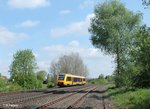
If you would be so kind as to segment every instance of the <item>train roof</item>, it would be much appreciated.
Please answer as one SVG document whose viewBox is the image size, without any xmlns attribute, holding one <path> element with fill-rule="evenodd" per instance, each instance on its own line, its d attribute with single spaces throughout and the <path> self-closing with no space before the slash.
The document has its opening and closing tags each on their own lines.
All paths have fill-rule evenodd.
<svg viewBox="0 0 150 109">
<path fill-rule="evenodd" d="M 84 76 L 81 76 L 69 74 L 58 74 L 61 75 L 72 76 L 76 77 L 85 78 Z"/>
</svg>

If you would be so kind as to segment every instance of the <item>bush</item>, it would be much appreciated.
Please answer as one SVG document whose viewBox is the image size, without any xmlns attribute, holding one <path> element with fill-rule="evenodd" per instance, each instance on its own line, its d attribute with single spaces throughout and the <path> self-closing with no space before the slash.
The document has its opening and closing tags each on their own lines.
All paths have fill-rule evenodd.
<svg viewBox="0 0 150 109">
<path fill-rule="evenodd" d="M 19 91 L 23 89 L 21 86 L 15 83 L 9 83 L 5 84 L 5 86 L 1 87 L 0 88 L 0 92 L 4 92 L 15 91 Z"/>
<path fill-rule="evenodd" d="M 89 83 L 94 84 L 106 84 L 107 82 L 107 80 L 103 78 L 99 79 L 90 80 Z"/>
<path fill-rule="evenodd" d="M 7 86 L 9 92 L 10 91 L 18 91 L 22 90 L 22 87 L 16 83 L 12 84 L 12 83 Z"/>
<path fill-rule="evenodd" d="M 7 80 L 1 77 L 0 78 L 0 87 L 2 87 L 6 86 L 7 82 Z"/>
<path fill-rule="evenodd" d="M 37 80 L 37 88 L 42 88 L 43 82 L 39 80 Z"/>
<path fill-rule="evenodd" d="M 93 84 L 95 84 L 95 81 L 90 82 Z"/>
<path fill-rule="evenodd" d="M 54 83 L 52 82 L 48 82 L 47 87 L 49 88 L 54 87 Z"/>
</svg>

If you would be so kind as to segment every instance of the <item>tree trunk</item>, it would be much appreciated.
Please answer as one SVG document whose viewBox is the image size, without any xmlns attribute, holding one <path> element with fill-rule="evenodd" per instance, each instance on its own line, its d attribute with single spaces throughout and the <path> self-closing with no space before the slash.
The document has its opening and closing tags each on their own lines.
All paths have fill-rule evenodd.
<svg viewBox="0 0 150 109">
<path fill-rule="evenodd" d="M 117 57 L 116 55 L 117 61 L 117 74 L 119 77 L 120 71 L 120 55 L 119 48 L 119 44 L 117 44 L 116 53 Z"/>
</svg>

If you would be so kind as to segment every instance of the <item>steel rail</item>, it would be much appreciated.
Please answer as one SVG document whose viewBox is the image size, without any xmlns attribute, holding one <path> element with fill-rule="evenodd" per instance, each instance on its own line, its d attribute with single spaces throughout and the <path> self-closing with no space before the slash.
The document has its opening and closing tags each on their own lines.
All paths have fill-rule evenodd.
<svg viewBox="0 0 150 109">
<path fill-rule="evenodd" d="M 17 98 L 13 100 L 13 99 L 6 101 L 1 102 L 0 105 L 1 106 L 4 104 L 14 104 L 19 103 L 23 104 L 23 103 L 31 101 L 32 102 L 33 102 L 41 98 L 49 96 L 52 96 L 52 93 L 48 93 L 48 94 L 41 93 L 41 95 L 27 96 L 29 95 L 22 97 L 24 98 L 21 97 L 20 99 L 18 95 L 18 98 Z M 61 89 L 68 89 L 65 91 L 72 89 L 77 88 L 75 87 L 70 87 L 69 89 L 67 88 L 57 88 L 56 92 L 57 91 L 64 91 Z M 90 86 L 85 86 L 84 85 L 84 89 L 86 87 L 86 88 Z M 82 87 L 80 87 L 82 91 L 83 87 Z M 55 91 L 55 89 L 54 89 L 50 91 Z M 11 101 L 12 100 L 14 101 Z"/>
<path fill-rule="evenodd" d="M 75 107 L 80 101 L 88 95 L 91 91 L 96 89 L 98 87 L 95 87 L 93 88 L 87 92 L 78 99 L 72 104 L 65 109 L 71 109 Z"/>
<path fill-rule="evenodd" d="M 51 105 L 55 104 L 68 98 L 79 93 L 80 92 L 85 91 L 83 90 L 89 89 L 91 89 L 92 91 L 93 87 L 92 89 L 90 88 L 92 87 L 89 88 L 89 87 L 85 89 L 83 89 L 78 91 L 63 97 L 61 97 L 57 99 L 46 103 L 42 105 L 35 108 L 33 109 L 44 109 L 50 106 Z"/>
</svg>

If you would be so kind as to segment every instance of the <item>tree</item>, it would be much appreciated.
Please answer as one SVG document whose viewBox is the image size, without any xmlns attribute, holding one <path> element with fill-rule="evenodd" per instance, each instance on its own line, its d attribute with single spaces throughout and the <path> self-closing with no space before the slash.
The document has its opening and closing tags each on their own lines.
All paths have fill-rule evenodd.
<svg viewBox="0 0 150 109">
<path fill-rule="evenodd" d="M 99 75 L 98 79 L 105 79 L 104 75 L 102 74 L 100 75 Z"/>
<path fill-rule="evenodd" d="M 47 73 L 45 72 L 47 71 L 42 70 L 40 71 L 39 71 L 36 73 L 37 77 L 37 79 L 43 82 L 46 78 Z"/>
<path fill-rule="evenodd" d="M 142 4 L 146 6 L 149 6 L 150 4 L 150 0 L 142 0 Z"/>
<path fill-rule="evenodd" d="M 141 19 L 141 13 L 135 13 L 135 14 L 127 9 L 125 7 L 120 1 L 116 0 L 111 0 L 109 1 L 107 3 L 107 1 L 102 4 L 97 5 L 94 10 L 95 16 L 92 20 L 90 29 L 89 27 L 89 32 L 92 34 L 91 39 L 92 43 L 95 47 L 100 49 L 106 53 L 115 56 L 115 62 L 117 63 L 116 74 L 118 83 L 120 83 L 121 79 L 120 77 L 124 70 L 123 65 L 127 62 L 129 49 L 130 45 L 132 45 L 132 40 L 131 38 L 136 31 L 138 30 Z M 116 83 L 117 87 L 118 86 L 120 85 Z"/>
<path fill-rule="evenodd" d="M 21 50 L 16 52 L 13 56 L 13 61 L 10 67 L 10 74 L 11 82 L 12 80 L 15 84 L 16 83 L 25 88 L 35 88 L 36 86 L 36 74 L 35 76 L 36 62 L 35 57 L 32 52 L 32 51 L 28 49 L 26 50 Z"/>
<path fill-rule="evenodd" d="M 6 86 L 8 80 L 7 79 L 7 78 L 0 73 L 0 87 L 2 88 Z"/>
<path fill-rule="evenodd" d="M 47 71 L 42 70 L 40 72 L 39 70 L 36 74 L 37 78 L 37 86 L 38 88 L 42 88 L 43 87 L 43 83 L 45 83 L 47 73 L 45 72 Z"/>
<path fill-rule="evenodd" d="M 45 81 L 46 84 L 49 82 L 55 81 L 54 80 L 53 76 L 48 73 Z"/>
<path fill-rule="evenodd" d="M 88 71 L 86 65 L 85 66 L 81 58 L 78 53 L 72 53 L 68 55 L 64 55 L 59 58 L 58 61 L 54 61 L 51 63 L 50 70 L 51 72 L 54 76 L 59 74 L 66 73 L 78 75 L 87 76 Z"/>
<path fill-rule="evenodd" d="M 137 39 L 135 43 L 135 47 L 134 45 L 135 49 L 134 52 L 133 57 L 135 61 L 135 65 L 138 69 L 139 68 L 138 74 L 136 76 L 134 80 L 135 80 L 135 83 L 134 83 L 136 87 L 150 87 L 150 27 L 148 27 L 145 25 L 141 27 L 139 31 L 138 31 L 136 35 Z"/>
<path fill-rule="evenodd" d="M 53 87 L 55 86 L 57 82 L 54 77 L 55 76 L 53 76 L 49 74 L 48 73 L 45 83 L 46 83 L 48 88 Z"/>
</svg>

